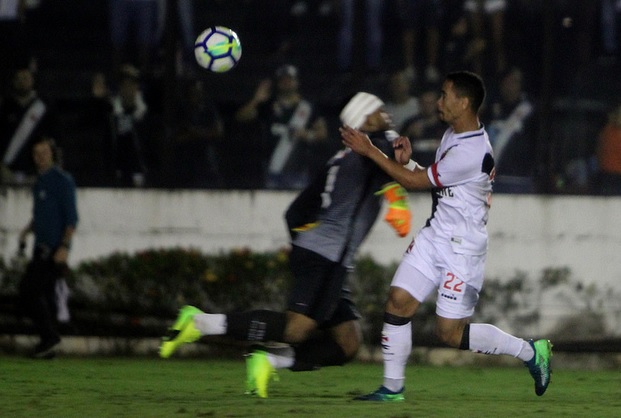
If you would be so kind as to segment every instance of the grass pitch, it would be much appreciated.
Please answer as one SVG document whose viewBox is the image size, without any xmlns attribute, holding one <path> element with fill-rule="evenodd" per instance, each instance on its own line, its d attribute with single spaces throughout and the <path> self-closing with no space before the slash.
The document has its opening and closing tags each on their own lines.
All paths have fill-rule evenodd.
<svg viewBox="0 0 621 418">
<path fill-rule="evenodd" d="M 548 392 L 539 398 L 534 393 L 532 380 L 524 367 L 455 367 L 407 366 L 406 402 L 385 404 L 351 401 L 352 397 L 375 389 L 381 383 L 382 365 L 358 363 L 297 374 L 286 370 L 280 372 L 280 381 L 271 383 L 268 400 L 243 395 L 245 371 L 244 361 L 205 359 L 114 358 L 60 358 L 50 361 L 33 360 L 9 356 L 0 356 L 0 417 L 66 418 L 75 417 L 306 417 L 389 417 L 394 418 L 417 417 L 598 417 L 621 417 L 621 374 L 617 371 L 589 371 L 555 370 Z"/>
</svg>

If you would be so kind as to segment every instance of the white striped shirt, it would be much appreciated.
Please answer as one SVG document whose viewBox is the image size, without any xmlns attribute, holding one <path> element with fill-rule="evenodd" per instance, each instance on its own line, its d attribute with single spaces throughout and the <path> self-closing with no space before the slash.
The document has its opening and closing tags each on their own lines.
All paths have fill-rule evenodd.
<svg viewBox="0 0 621 418">
<path fill-rule="evenodd" d="M 456 134 L 452 128 L 446 129 L 436 154 L 435 163 L 427 168 L 428 177 L 435 187 L 432 191 L 433 204 L 432 213 L 425 226 L 419 232 L 434 241 L 449 242 L 456 253 L 479 255 L 485 254 L 487 250 L 488 238 L 486 226 L 488 218 L 488 212 L 491 202 L 492 183 L 494 175 L 494 164 L 493 153 L 486 130 L 481 126 L 478 130 Z"/>
</svg>

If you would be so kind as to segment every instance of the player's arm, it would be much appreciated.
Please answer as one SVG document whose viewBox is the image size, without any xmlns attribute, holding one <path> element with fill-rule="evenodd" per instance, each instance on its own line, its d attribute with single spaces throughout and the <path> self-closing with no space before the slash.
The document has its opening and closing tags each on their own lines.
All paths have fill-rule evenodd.
<svg viewBox="0 0 621 418">
<path fill-rule="evenodd" d="M 324 142 L 328 139 L 328 129 L 326 119 L 320 116 L 321 117 L 316 118 L 312 125 L 307 128 L 301 128 L 295 131 L 294 136 L 299 139 L 307 143 L 311 143 Z"/>
<path fill-rule="evenodd" d="M 295 239 L 298 233 L 307 231 L 317 226 L 318 222 L 317 218 L 322 204 L 322 198 L 321 196 L 324 191 L 327 178 L 327 172 L 317 176 L 304 190 L 302 190 L 287 209 L 285 213 L 285 219 L 291 239 Z"/>
<path fill-rule="evenodd" d="M 237 110 L 235 117 L 238 122 L 248 122 L 258 118 L 258 106 L 267 101 L 271 96 L 272 83 L 270 79 L 264 79 L 258 85 L 254 95 L 250 100 Z"/>
<path fill-rule="evenodd" d="M 427 175 L 426 170 L 416 169 L 413 171 L 405 167 L 399 162 L 389 159 L 381 150 L 374 146 L 368 137 L 363 133 L 348 126 L 344 126 L 339 129 L 343 140 L 343 144 L 359 154 L 367 157 L 374 161 L 380 168 L 404 187 L 409 190 L 422 190 L 434 187 Z"/>
</svg>

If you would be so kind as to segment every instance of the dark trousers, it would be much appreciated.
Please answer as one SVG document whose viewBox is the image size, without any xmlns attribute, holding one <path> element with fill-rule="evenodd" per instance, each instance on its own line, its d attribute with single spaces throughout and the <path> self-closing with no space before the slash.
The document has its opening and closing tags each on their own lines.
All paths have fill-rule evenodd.
<svg viewBox="0 0 621 418">
<path fill-rule="evenodd" d="M 55 288 L 56 282 L 61 276 L 63 270 L 61 266 L 53 261 L 51 251 L 47 251 L 37 248 L 23 276 L 19 286 L 20 302 L 20 309 L 23 315 L 31 319 L 42 341 L 54 340 L 59 338 L 57 327 L 57 308 Z"/>
</svg>

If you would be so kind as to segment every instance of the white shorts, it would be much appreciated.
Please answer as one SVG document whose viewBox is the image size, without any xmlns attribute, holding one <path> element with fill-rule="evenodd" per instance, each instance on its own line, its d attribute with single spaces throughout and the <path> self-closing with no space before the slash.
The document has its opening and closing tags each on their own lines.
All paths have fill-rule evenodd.
<svg viewBox="0 0 621 418">
<path fill-rule="evenodd" d="M 503 11 L 507 8 L 507 4 L 506 0 L 483 0 L 483 11 L 487 14 L 492 14 L 496 12 Z M 467 0 L 464 4 L 464 10 L 471 12 L 482 12 L 479 9 L 477 0 Z"/>
<path fill-rule="evenodd" d="M 399 287 L 405 290 L 421 303 L 427 299 L 433 290 L 437 289 L 436 313 L 443 318 L 456 319 L 468 318 L 473 315 L 483 283 L 484 275 L 485 255 L 470 255 L 454 253 L 450 244 L 439 244 L 431 241 L 419 233 L 406 252 L 392 280 L 391 286 Z"/>
</svg>

